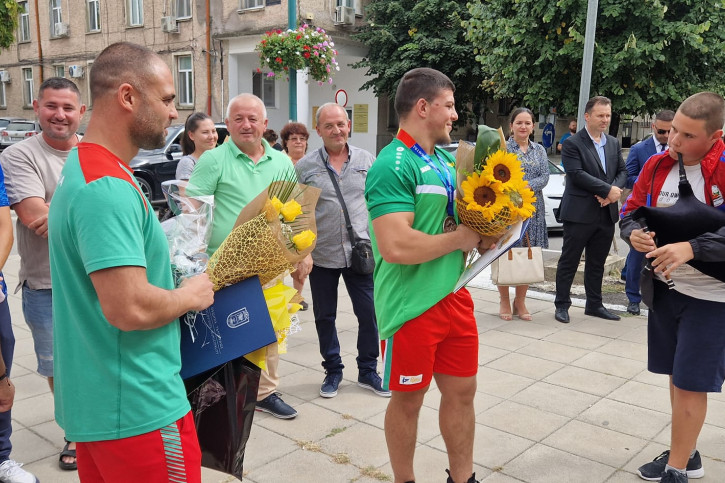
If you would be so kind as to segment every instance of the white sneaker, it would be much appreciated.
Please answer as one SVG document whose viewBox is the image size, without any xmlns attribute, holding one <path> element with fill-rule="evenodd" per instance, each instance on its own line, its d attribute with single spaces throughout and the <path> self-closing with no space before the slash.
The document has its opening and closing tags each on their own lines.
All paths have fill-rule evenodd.
<svg viewBox="0 0 725 483">
<path fill-rule="evenodd" d="M 39 480 L 32 474 L 22 469 L 23 464 L 15 462 L 14 460 L 9 459 L 0 464 L 0 482 L 7 483 L 39 483 Z"/>
</svg>

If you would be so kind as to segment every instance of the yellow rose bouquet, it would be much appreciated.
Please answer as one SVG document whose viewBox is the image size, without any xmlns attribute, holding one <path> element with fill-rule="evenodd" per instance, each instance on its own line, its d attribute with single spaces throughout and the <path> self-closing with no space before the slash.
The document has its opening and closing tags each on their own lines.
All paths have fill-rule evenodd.
<svg viewBox="0 0 725 483">
<path fill-rule="evenodd" d="M 533 192 L 523 178 L 524 174 L 519 160 L 516 154 L 506 152 L 503 134 L 500 128 L 497 130 L 484 125 L 480 126 L 476 145 L 460 143 L 456 156 L 456 167 L 458 191 L 456 200 L 458 213 L 461 223 L 486 236 L 498 236 L 504 234 L 514 223 L 530 218 L 535 210 L 534 204 L 536 200 Z"/>
</svg>

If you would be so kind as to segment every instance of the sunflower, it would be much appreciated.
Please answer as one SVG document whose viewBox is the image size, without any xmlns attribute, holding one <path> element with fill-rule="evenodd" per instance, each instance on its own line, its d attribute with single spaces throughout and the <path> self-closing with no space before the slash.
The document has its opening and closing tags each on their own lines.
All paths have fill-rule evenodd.
<svg viewBox="0 0 725 483">
<path fill-rule="evenodd" d="M 508 184 L 514 181 L 523 181 L 523 173 L 517 155 L 513 153 L 508 153 L 502 150 L 499 150 L 492 154 L 487 160 L 482 173 L 489 176 L 502 183 L 508 188 Z"/>
<path fill-rule="evenodd" d="M 535 210 L 535 206 L 536 198 L 533 191 L 530 189 L 525 181 L 518 181 L 513 184 L 512 189 L 508 190 L 507 191 L 510 201 L 510 208 L 512 212 L 525 219 L 531 217 Z"/>
<path fill-rule="evenodd" d="M 502 184 L 498 182 L 490 177 L 474 173 L 468 176 L 469 177 L 460 184 L 464 194 L 463 199 L 467 210 L 480 212 L 490 222 L 506 205 L 507 198 L 503 193 Z"/>
</svg>

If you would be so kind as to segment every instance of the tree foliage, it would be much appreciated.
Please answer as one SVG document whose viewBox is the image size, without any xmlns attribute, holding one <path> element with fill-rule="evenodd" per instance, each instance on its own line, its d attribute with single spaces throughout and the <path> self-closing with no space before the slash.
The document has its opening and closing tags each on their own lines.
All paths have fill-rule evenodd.
<svg viewBox="0 0 725 483">
<path fill-rule="evenodd" d="M 655 112 L 661 109 L 674 109 L 687 96 L 703 90 L 710 90 L 722 94 L 725 89 L 723 70 L 725 58 L 725 10 L 721 0 L 599 0 L 590 96 L 604 95 L 612 99 L 615 111 L 630 114 L 642 114 Z M 470 18 L 464 24 L 476 58 L 485 73 L 484 88 L 496 97 L 516 99 L 529 106 L 557 107 L 560 114 L 571 115 L 577 112 L 586 20 L 587 2 L 580 0 L 543 1 L 539 0 L 485 0 L 469 4 Z"/>
<path fill-rule="evenodd" d="M 3 49 L 7 48 L 15 42 L 15 34 L 18 24 L 18 20 L 20 11 L 20 7 L 16 0 L 0 0 L 0 49 Z"/>
<path fill-rule="evenodd" d="M 363 84 L 364 89 L 372 89 L 377 94 L 393 97 L 400 79 L 408 70 L 418 67 L 429 67 L 437 69 L 450 77 L 456 87 L 455 96 L 459 115 L 463 114 L 459 122 L 465 119 L 468 103 L 482 101 L 485 94 L 481 88 L 482 76 L 480 66 L 474 61 L 470 45 L 465 41 L 462 21 L 469 18 L 466 1 L 434 0 L 414 0 L 392 1 L 374 0 L 367 6 L 366 13 L 368 22 L 354 38 L 369 47 L 368 55 L 352 67 L 368 69 L 366 74 L 372 78 Z"/>
</svg>

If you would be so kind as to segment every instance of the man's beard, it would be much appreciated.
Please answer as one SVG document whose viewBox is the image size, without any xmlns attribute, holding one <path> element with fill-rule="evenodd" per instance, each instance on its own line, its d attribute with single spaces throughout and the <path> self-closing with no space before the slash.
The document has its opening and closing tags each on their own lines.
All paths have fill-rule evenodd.
<svg viewBox="0 0 725 483">
<path fill-rule="evenodd" d="M 163 147 L 166 141 L 165 128 L 156 132 L 157 127 L 151 116 L 151 110 L 148 108 L 143 108 L 136 120 L 132 125 L 130 129 L 130 135 L 135 144 L 141 149 L 150 150 Z"/>
</svg>

